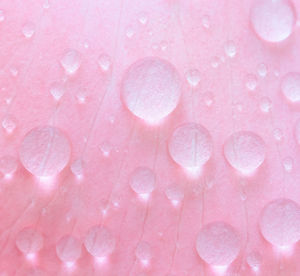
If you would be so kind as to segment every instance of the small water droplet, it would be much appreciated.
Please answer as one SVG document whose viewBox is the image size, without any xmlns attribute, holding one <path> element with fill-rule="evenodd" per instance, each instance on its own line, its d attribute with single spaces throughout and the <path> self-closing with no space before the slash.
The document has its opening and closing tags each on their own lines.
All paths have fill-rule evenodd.
<svg viewBox="0 0 300 276">
<path fill-rule="evenodd" d="M 206 105 L 207 106 L 209 107 L 213 104 L 214 100 L 214 96 L 212 92 L 208 91 L 209 92 L 205 92 L 204 96 L 203 94 L 204 97 L 204 101 Z"/>
<path fill-rule="evenodd" d="M 292 103 L 296 103 L 300 102 L 300 74 L 295 72 L 293 72 L 286 74 L 283 78 L 281 84 L 281 89 L 286 99 Z"/>
<path fill-rule="evenodd" d="M 111 59 L 109 55 L 105 54 L 101 54 L 98 59 L 98 64 L 103 72 L 107 72 L 110 68 L 111 64 Z"/>
<path fill-rule="evenodd" d="M 133 28 L 130 26 L 129 26 L 126 31 L 126 35 L 128 38 L 132 38 L 134 34 L 135 33 Z"/>
<path fill-rule="evenodd" d="M 76 50 L 72 49 L 68 49 L 70 50 L 65 51 L 60 61 L 60 62 L 66 73 L 67 74 L 71 75 L 76 73 L 80 66 L 81 61 L 81 57 L 80 53 Z"/>
<path fill-rule="evenodd" d="M 300 120 L 298 119 L 295 124 L 294 131 L 295 137 L 298 144 L 300 145 Z"/>
<path fill-rule="evenodd" d="M 86 101 L 86 97 L 87 97 L 86 93 L 88 93 L 83 89 L 82 89 L 77 93 L 76 97 L 79 104 L 84 104 Z"/>
<path fill-rule="evenodd" d="M 267 97 L 263 97 L 260 99 L 260 103 L 259 103 L 261 111 L 265 113 L 267 113 L 271 110 L 272 106 L 272 104 L 271 100 Z"/>
<path fill-rule="evenodd" d="M 73 163 L 72 163 L 70 168 L 73 174 L 77 177 L 81 177 L 83 174 L 83 161 L 80 159 L 76 159 L 78 160 L 73 161 Z"/>
<path fill-rule="evenodd" d="M 224 48 L 225 52 L 228 57 L 233 58 L 236 54 L 236 46 L 234 42 L 230 40 L 231 41 L 227 41 L 224 46 Z"/>
<path fill-rule="evenodd" d="M 264 78 L 264 76 L 265 78 L 268 72 L 268 70 L 267 66 L 263 63 L 259 63 L 261 64 L 258 64 L 257 68 L 257 72 L 259 76 Z"/>
<path fill-rule="evenodd" d="M 13 67 L 11 69 L 10 67 L 10 72 L 13 77 L 16 77 L 18 74 L 19 73 L 17 68 Z"/>
<path fill-rule="evenodd" d="M 15 130 L 17 122 L 16 121 L 15 117 L 11 115 L 7 115 L 3 118 L 2 122 L 2 126 L 5 131 L 9 134 L 10 134 Z"/>
<path fill-rule="evenodd" d="M 22 31 L 23 35 L 27 38 L 31 38 L 35 32 L 35 24 L 31 22 L 28 22 L 23 26 Z"/>
<path fill-rule="evenodd" d="M 291 157 L 288 157 L 284 158 L 283 162 L 283 166 L 286 172 L 290 172 L 292 171 L 294 162 L 292 158 Z"/>
<path fill-rule="evenodd" d="M 211 62 L 211 66 L 214 68 L 218 68 L 221 62 L 221 59 L 218 57 L 216 56 L 212 58 Z"/>
<path fill-rule="evenodd" d="M 251 91 L 254 91 L 256 89 L 257 85 L 257 77 L 253 74 L 248 74 L 246 77 L 246 88 Z"/>
<path fill-rule="evenodd" d="M 139 17 L 138 21 L 143 25 L 147 24 L 148 20 L 147 14 L 143 12 L 143 13 L 140 14 Z"/>
<path fill-rule="evenodd" d="M 109 142 L 106 141 L 104 142 L 100 145 L 100 149 L 103 155 L 103 156 L 107 157 L 109 156 L 112 149 L 112 147 Z"/>
<path fill-rule="evenodd" d="M 162 41 L 160 45 L 162 51 L 165 51 L 167 49 L 168 45 L 167 41 Z"/>
<path fill-rule="evenodd" d="M 0 22 L 3 22 L 5 19 L 5 14 L 3 10 L 0 10 Z"/>
<path fill-rule="evenodd" d="M 82 245 L 79 239 L 71 235 L 67 235 L 65 236 L 64 236 L 57 242 L 56 247 L 56 252 L 58 257 L 61 261 L 65 263 L 69 263 L 73 264 L 80 258 L 81 254 Z"/>
<path fill-rule="evenodd" d="M 45 9 L 51 8 L 50 7 L 50 5 L 49 0 L 44 0 L 43 7 Z"/>
<path fill-rule="evenodd" d="M 177 184 L 172 184 L 166 188 L 165 193 L 166 196 L 172 203 L 177 204 L 181 202 L 183 200 L 184 196 L 184 192 L 182 188 Z"/>
<path fill-rule="evenodd" d="M 16 245 L 17 247 L 23 254 L 28 255 L 34 254 L 41 250 L 43 246 L 43 242 L 44 240 L 42 235 L 38 232 L 32 228 L 28 227 L 19 232 L 16 237 Z"/>
<path fill-rule="evenodd" d="M 64 85 L 62 83 L 58 82 L 53 82 L 50 87 L 50 92 L 53 97 L 56 101 L 59 101 L 64 94 L 65 92 Z"/>
<path fill-rule="evenodd" d="M 210 27 L 210 17 L 208 15 L 204 15 L 202 18 L 202 26 L 207 29 L 211 28 Z"/>
<path fill-rule="evenodd" d="M 278 141 L 278 142 L 282 140 L 283 136 L 283 133 L 281 129 L 278 128 L 274 129 L 273 134 L 273 135 L 276 141 Z"/>
<path fill-rule="evenodd" d="M 153 171 L 147 167 L 137 167 L 133 172 L 130 177 L 130 186 L 134 192 L 141 195 L 148 194 L 149 194 L 154 190 L 156 179 L 156 177 Z"/>
<path fill-rule="evenodd" d="M 144 241 L 141 241 L 137 246 L 136 250 L 135 251 L 136 258 L 142 263 L 145 265 L 148 265 L 152 257 L 152 251 L 149 243 Z"/>
<path fill-rule="evenodd" d="M 186 78 L 188 82 L 190 85 L 190 86 L 194 87 L 198 86 L 199 83 L 201 78 L 200 77 L 200 72 L 196 69 L 190 69 L 186 74 Z"/>
<path fill-rule="evenodd" d="M 11 176 L 14 174 L 18 167 L 18 161 L 15 157 L 8 155 L 4 156 L 3 155 L 0 159 L 0 169 L 1 173 L 5 176 Z"/>
<path fill-rule="evenodd" d="M 254 251 L 254 252 L 249 253 L 246 259 L 248 265 L 255 271 L 257 271 L 261 265 L 262 261 L 262 257 L 260 253 Z"/>
</svg>

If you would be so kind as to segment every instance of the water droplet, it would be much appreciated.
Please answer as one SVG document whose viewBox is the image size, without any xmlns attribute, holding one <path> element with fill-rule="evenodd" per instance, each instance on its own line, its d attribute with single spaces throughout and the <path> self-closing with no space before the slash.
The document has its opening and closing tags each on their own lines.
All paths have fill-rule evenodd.
<svg viewBox="0 0 300 276">
<path fill-rule="evenodd" d="M 5 176 L 10 176 L 14 174 L 17 169 L 18 165 L 18 162 L 16 158 L 12 156 L 6 155 L 7 156 L 2 156 L 0 159 L 0 169 L 1 173 Z"/>
<path fill-rule="evenodd" d="M 254 252 L 249 253 L 247 256 L 246 260 L 248 265 L 255 271 L 257 271 L 261 265 L 262 261 L 262 257 L 260 253 L 254 251 Z"/>
<path fill-rule="evenodd" d="M 35 24 L 31 22 L 28 22 L 23 26 L 22 31 L 23 35 L 27 38 L 31 38 L 35 32 Z"/>
<path fill-rule="evenodd" d="M 96 225 L 96 226 L 91 227 L 88 231 L 85 237 L 84 244 L 86 249 L 91 255 L 95 257 L 100 258 L 106 257 L 114 251 L 116 242 L 110 230 L 103 226 L 100 226 Z"/>
<path fill-rule="evenodd" d="M 155 185 L 156 177 L 153 171 L 150 169 L 146 167 L 139 167 L 135 169 L 131 175 L 130 180 L 130 186 L 134 192 L 141 195 L 146 194 L 150 194 L 154 189 Z"/>
<path fill-rule="evenodd" d="M 293 72 L 286 74 L 283 78 L 281 84 L 281 89 L 286 99 L 292 103 L 296 103 L 300 102 L 300 74 L 298 73 Z"/>
<path fill-rule="evenodd" d="M 213 104 L 214 100 L 214 96 L 212 92 L 207 92 L 203 94 L 204 98 L 204 103 L 207 104 L 205 105 L 209 107 Z"/>
<path fill-rule="evenodd" d="M 248 74 L 246 77 L 246 88 L 251 91 L 254 91 L 256 89 L 257 85 L 257 77 L 253 74 Z"/>
<path fill-rule="evenodd" d="M 68 163 L 70 158 L 71 151 L 71 147 L 69 141 L 65 135 L 58 128 L 49 126 L 40 126 L 42 127 L 37 127 L 28 132 L 23 139 L 20 149 L 20 158 L 21 162 L 25 168 L 35 176 L 54 176 L 62 171 Z"/>
<path fill-rule="evenodd" d="M 289 199 L 276 199 L 266 205 L 262 212 L 259 223 L 261 232 L 263 236 L 267 241 L 276 246 L 281 247 L 286 247 L 290 246 L 299 241 L 300 237 L 300 211 L 299 207 L 297 203 Z"/>
<path fill-rule="evenodd" d="M 264 63 L 260 63 L 257 67 L 257 72 L 259 76 L 264 78 L 264 76 L 265 78 L 268 72 L 268 69 L 266 65 Z"/>
<path fill-rule="evenodd" d="M 203 227 L 198 235 L 196 243 L 196 248 L 199 255 L 205 262 L 211 265 L 220 266 L 226 266 L 232 263 L 236 258 L 240 250 L 240 241 L 238 235 L 235 230 L 232 226 L 226 223 L 222 222 L 213 222 Z"/>
<path fill-rule="evenodd" d="M 204 15 L 202 18 L 202 26 L 207 29 L 211 28 L 210 27 L 210 17 L 208 15 Z"/>
<path fill-rule="evenodd" d="M 19 232 L 16 237 L 16 245 L 17 247 L 23 254 L 28 255 L 35 254 L 42 249 L 44 240 L 42 235 L 38 232 L 32 228 L 28 227 Z"/>
<path fill-rule="evenodd" d="M 169 141 L 168 146 L 169 152 L 173 160 L 178 164 L 184 168 L 190 170 L 197 170 L 201 168 L 210 158 L 212 153 L 212 140 L 210 135 L 208 131 L 202 126 L 198 124 L 192 123 L 188 123 L 182 125 L 175 129 Z"/>
<path fill-rule="evenodd" d="M 236 54 L 236 46 L 234 42 L 232 41 L 227 41 L 225 44 L 224 48 L 225 52 L 228 57 L 233 58 Z"/>
<path fill-rule="evenodd" d="M 183 200 L 184 196 L 184 192 L 182 188 L 177 184 L 172 184 L 166 188 L 165 193 L 166 196 L 172 203 L 177 204 L 181 202 Z"/>
<path fill-rule="evenodd" d="M 5 19 L 5 14 L 3 10 L 0 10 L 0 22 L 3 22 Z"/>
<path fill-rule="evenodd" d="M 260 99 L 260 103 L 259 103 L 261 111 L 265 113 L 267 113 L 271 110 L 272 106 L 272 104 L 271 100 L 267 97 L 263 97 Z"/>
<path fill-rule="evenodd" d="M 16 119 L 11 115 L 7 115 L 3 118 L 2 122 L 2 126 L 5 131 L 9 134 L 10 134 L 15 130 L 16 126 L 17 122 L 16 124 Z"/>
<path fill-rule="evenodd" d="M 63 84 L 59 82 L 55 82 L 51 84 L 50 88 L 50 92 L 53 97 L 56 101 L 59 101 L 63 95 L 64 95 L 65 91 Z"/>
<path fill-rule="evenodd" d="M 64 236 L 57 242 L 56 247 L 56 252 L 58 257 L 62 262 L 67 263 L 74 263 L 80 258 L 82 246 L 80 241 L 76 237 L 69 235 L 65 235 L 67 236 Z"/>
<path fill-rule="evenodd" d="M 86 101 L 87 94 L 86 90 L 82 89 L 77 93 L 76 97 L 79 104 L 84 104 Z"/>
<path fill-rule="evenodd" d="M 254 133 L 249 131 L 240 131 L 231 135 L 227 140 L 224 145 L 224 154 L 226 159 L 231 166 L 243 174 L 250 174 L 254 172 L 264 161 L 265 157 L 265 144 L 261 137 Z"/>
<path fill-rule="evenodd" d="M 147 24 L 148 20 L 147 14 L 143 12 L 143 13 L 140 14 L 139 17 L 138 21 L 143 25 Z"/>
<path fill-rule="evenodd" d="M 274 128 L 273 135 L 276 141 L 277 140 L 278 142 L 282 140 L 283 136 L 283 133 L 281 129 L 277 128 L 275 130 Z"/>
<path fill-rule="evenodd" d="M 50 5 L 49 0 L 44 0 L 43 7 L 45 9 L 51 8 L 50 7 Z"/>
<path fill-rule="evenodd" d="M 103 155 L 103 156 L 107 157 L 109 156 L 112 149 L 112 145 L 111 147 L 110 143 L 106 142 L 104 142 L 100 145 L 100 149 Z"/>
<path fill-rule="evenodd" d="M 193 69 L 189 70 L 186 74 L 186 78 L 187 80 L 190 85 L 190 86 L 194 87 L 198 86 L 199 83 L 201 78 L 200 77 L 200 72 L 196 69 Z"/>
<path fill-rule="evenodd" d="M 131 65 L 124 76 L 122 86 L 122 97 L 127 108 L 136 116 L 150 123 L 156 123 L 167 116 L 177 107 L 181 93 L 181 83 L 179 75 L 175 67 L 167 61 L 156 57 L 151 57 L 142 59 Z"/>
<path fill-rule="evenodd" d="M 152 257 L 152 251 L 149 243 L 144 241 L 140 241 L 135 251 L 136 258 L 145 265 L 147 265 L 151 259 Z"/>
<path fill-rule="evenodd" d="M 134 30 L 131 26 L 129 27 L 128 27 L 126 31 L 126 35 L 128 38 L 132 38 L 134 34 Z"/>
<path fill-rule="evenodd" d="M 71 75 L 76 73 L 80 66 L 81 61 L 81 57 L 80 53 L 76 50 L 72 49 L 68 49 L 70 50 L 65 51 L 60 61 L 60 62 L 66 73 L 67 74 Z"/>
<path fill-rule="evenodd" d="M 162 41 L 160 45 L 162 51 L 165 51 L 167 49 L 168 45 L 169 44 L 165 41 Z"/>
<path fill-rule="evenodd" d="M 98 64 L 103 72 L 107 72 L 110 68 L 111 64 L 111 60 L 110 56 L 109 56 L 106 54 L 101 54 L 98 59 Z"/>
<path fill-rule="evenodd" d="M 289 0 L 256 0 L 253 5 L 251 9 L 250 16 L 250 20 L 253 28 L 256 34 L 263 40 L 270 42 L 279 42 L 284 40 L 290 36 L 294 28 L 296 21 L 296 17 L 293 5 Z"/>
<path fill-rule="evenodd" d="M 13 77 L 17 77 L 18 73 L 19 73 L 17 68 L 13 67 L 11 69 L 10 67 L 10 72 Z"/>
<path fill-rule="evenodd" d="M 284 158 L 283 162 L 283 166 L 286 172 L 290 172 L 292 171 L 294 162 L 292 158 L 291 157 L 288 157 Z"/>
<path fill-rule="evenodd" d="M 211 66 L 214 68 L 218 68 L 221 62 L 221 59 L 218 57 L 216 56 L 212 58 L 211 62 Z"/>
<path fill-rule="evenodd" d="M 71 168 L 70 168 L 72 172 L 75 176 L 80 177 L 83 175 L 83 163 L 81 159 L 79 159 L 75 160 L 71 165 Z"/>
</svg>

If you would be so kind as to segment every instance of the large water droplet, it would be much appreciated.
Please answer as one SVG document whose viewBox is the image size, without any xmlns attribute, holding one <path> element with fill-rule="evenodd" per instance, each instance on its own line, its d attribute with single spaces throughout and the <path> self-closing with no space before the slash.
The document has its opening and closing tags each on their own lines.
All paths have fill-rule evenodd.
<svg viewBox="0 0 300 276">
<path fill-rule="evenodd" d="M 35 24 L 31 22 L 28 22 L 23 26 L 22 31 L 23 35 L 27 38 L 31 38 L 35 32 Z"/>
<path fill-rule="evenodd" d="M 81 61 L 81 57 L 80 53 L 76 50 L 72 49 L 68 49 L 70 50 L 65 51 L 60 61 L 60 62 L 66 73 L 71 75 L 76 73 L 80 66 Z"/>
<path fill-rule="evenodd" d="M 70 158 L 71 148 L 70 144 L 68 140 L 64 134 L 57 128 L 49 126 L 41 126 L 33 129 L 26 134 L 21 144 L 20 151 L 20 159 L 24 167 L 35 176 L 54 176 L 63 170 L 68 163 Z"/>
<path fill-rule="evenodd" d="M 154 190 L 156 178 L 154 171 L 146 167 L 139 167 L 135 169 L 131 175 L 130 180 L 130 186 L 134 192 L 141 195 L 145 194 L 149 194 Z"/>
<path fill-rule="evenodd" d="M 147 265 L 151 259 L 152 257 L 152 251 L 149 243 L 144 241 L 141 241 L 138 245 L 135 251 L 136 258 L 145 265 Z"/>
<path fill-rule="evenodd" d="M 225 143 L 224 148 L 224 154 L 226 159 L 231 166 L 243 174 L 250 174 L 254 172 L 263 162 L 265 158 L 265 144 L 261 137 L 254 133 L 249 131 L 241 131 L 233 134 L 229 137 Z"/>
<path fill-rule="evenodd" d="M 179 75 L 175 67 L 167 61 L 156 57 L 150 57 L 138 61 L 132 64 L 125 74 L 123 79 L 122 90 L 122 97 L 127 108 L 136 116 L 148 122 L 153 123 L 160 121 L 172 112 L 178 104 L 181 93 L 181 83 Z"/>
<path fill-rule="evenodd" d="M 283 93 L 287 100 L 293 103 L 298 103 L 300 100 L 300 74 L 295 72 L 293 72 L 286 74 L 283 78 L 281 84 L 281 89 Z"/>
<path fill-rule="evenodd" d="M 114 251 L 116 242 L 110 230 L 103 226 L 97 226 L 97 225 L 90 228 L 86 235 L 84 242 L 86 249 L 91 255 L 95 257 L 100 258 L 106 257 Z"/>
<path fill-rule="evenodd" d="M 279 42 L 284 40 L 290 36 L 293 30 L 296 21 L 296 17 L 293 5 L 289 0 L 256 0 L 253 5 L 251 11 L 250 16 L 250 20 L 253 28 L 256 34 L 262 39 L 269 42 Z"/>
<path fill-rule="evenodd" d="M 188 123 L 182 125 L 175 129 L 170 139 L 168 144 L 169 152 L 173 160 L 178 164 L 184 168 L 190 170 L 195 170 L 199 169 L 210 159 L 212 152 L 212 140 L 210 135 L 208 131 L 202 126 L 198 124 L 192 123 Z"/>
<path fill-rule="evenodd" d="M 28 255 L 34 254 L 41 250 L 43 246 L 43 242 L 44 240 L 42 235 L 38 232 L 32 228 L 25 228 L 17 234 L 16 239 L 16 245 L 17 247 L 23 254 Z"/>
<path fill-rule="evenodd" d="M 289 199 L 276 199 L 266 205 L 262 212 L 259 223 L 261 232 L 265 239 L 275 246 L 282 247 L 288 247 L 299 241 L 300 237 L 300 211 L 299 207 L 297 203 Z"/>
<path fill-rule="evenodd" d="M 226 266 L 232 263 L 236 258 L 240 250 L 240 240 L 234 228 L 230 225 L 226 223 L 222 222 L 213 222 L 203 227 L 200 232 L 197 238 L 196 244 L 196 248 L 199 255 L 204 261 L 211 265 L 220 266 Z"/>
<path fill-rule="evenodd" d="M 0 172 L 5 176 L 12 176 L 15 172 L 16 171 L 18 166 L 18 162 L 16 158 L 12 156 L 8 155 L 7 155 L 0 157 Z"/>
<path fill-rule="evenodd" d="M 59 240 L 56 245 L 56 252 L 58 257 L 62 262 L 69 263 L 74 263 L 80 258 L 82 246 L 80 241 L 75 237 L 70 235 L 66 235 Z"/>
</svg>

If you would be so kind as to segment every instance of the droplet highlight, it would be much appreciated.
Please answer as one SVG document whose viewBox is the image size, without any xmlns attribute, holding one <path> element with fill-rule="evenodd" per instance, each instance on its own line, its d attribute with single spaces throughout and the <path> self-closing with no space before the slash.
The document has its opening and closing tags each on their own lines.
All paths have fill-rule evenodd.
<svg viewBox="0 0 300 276">
<path fill-rule="evenodd" d="M 80 53 L 76 50 L 72 49 L 68 49 L 70 50 L 65 51 L 60 61 L 60 62 L 66 73 L 66 74 L 71 75 L 75 74 L 79 68 L 81 63 L 81 57 Z"/>
<path fill-rule="evenodd" d="M 59 259 L 63 262 L 67 264 L 73 264 L 79 259 L 81 255 L 82 245 L 80 240 L 75 237 L 71 235 L 67 235 L 65 236 L 64 236 L 57 242 L 56 247 L 56 253 Z"/>
<path fill-rule="evenodd" d="M 38 232 L 32 228 L 29 228 L 29 227 L 22 230 L 17 234 L 16 239 L 16 245 L 19 250 L 26 256 L 30 255 L 35 254 L 42 249 L 44 240 L 42 235 Z"/>
<path fill-rule="evenodd" d="M 130 186 L 134 192 L 141 195 L 145 195 L 149 194 L 154 190 L 156 179 L 155 173 L 150 169 L 146 167 L 139 167 L 135 169 L 131 175 L 130 180 Z"/>
<path fill-rule="evenodd" d="M 300 102 L 300 74 L 295 72 L 293 72 L 286 74 L 283 78 L 281 84 L 281 89 L 283 94 L 288 101 L 292 103 L 296 103 Z"/>
</svg>

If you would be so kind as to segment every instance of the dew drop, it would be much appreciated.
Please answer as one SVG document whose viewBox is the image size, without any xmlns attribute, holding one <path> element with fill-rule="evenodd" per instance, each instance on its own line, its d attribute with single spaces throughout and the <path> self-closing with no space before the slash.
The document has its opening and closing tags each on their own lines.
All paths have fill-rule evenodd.
<svg viewBox="0 0 300 276">
<path fill-rule="evenodd" d="M 66 73 L 67 74 L 71 75 L 76 73 L 80 66 L 81 61 L 81 57 L 80 53 L 76 50 L 72 49 L 68 49 L 63 55 L 60 61 L 60 62 Z"/>
<path fill-rule="evenodd" d="M 165 41 L 162 41 L 160 45 L 162 51 L 165 51 L 167 49 L 168 45 L 169 44 Z"/>
<path fill-rule="evenodd" d="M 47 126 L 41 126 L 33 129 L 26 134 L 22 141 L 19 153 L 21 162 L 28 171 L 34 175 L 39 177 L 54 176 L 61 172 L 65 168 L 69 161 L 71 152 L 71 147 L 69 141 L 62 131 L 55 127 Z"/>
<path fill-rule="evenodd" d="M 67 263 L 74 263 L 80 258 L 81 254 L 82 245 L 79 239 L 71 235 L 68 235 L 64 236 L 57 242 L 56 247 L 56 252 L 58 257 L 62 262 Z"/>
<path fill-rule="evenodd" d="M 70 168 L 73 174 L 77 177 L 81 177 L 83 174 L 83 163 L 81 159 L 78 159 L 76 160 L 72 163 Z"/>
<path fill-rule="evenodd" d="M 255 271 L 257 271 L 261 265 L 262 261 L 262 257 L 260 253 L 254 251 L 254 252 L 249 253 L 247 256 L 246 260 L 248 265 Z"/>
<path fill-rule="evenodd" d="M 293 5 L 289 0 L 256 0 L 253 5 L 251 9 L 250 16 L 250 20 L 253 28 L 256 34 L 263 40 L 270 42 L 279 42 L 284 40 L 288 38 L 291 34 L 294 28 L 296 21 L 296 17 Z"/>
<path fill-rule="evenodd" d="M 224 154 L 226 159 L 231 166 L 243 174 L 251 174 L 264 162 L 265 156 L 265 144 L 261 137 L 254 133 L 249 131 L 240 131 L 231 135 L 227 140 L 224 145 Z"/>
<path fill-rule="evenodd" d="M 281 89 L 283 94 L 289 102 L 293 103 L 297 103 L 300 102 L 300 74 L 295 72 L 293 72 L 286 74 L 283 78 L 281 84 Z"/>
<path fill-rule="evenodd" d="M 216 56 L 212 58 L 211 62 L 211 66 L 214 68 L 218 68 L 221 62 L 221 59 L 218 57 Z"/>
<path fill-rule="evenodd" d="M 111 64 L 111 59 L 109 55 L 105 54 L 101 54 L 98 59 L 98 64 L 101 69 L 103 72 L 107 72 L 110 68 Z"/>
<path fill-rule="evenodd" d="M 234 42 L 232 41 L 227 41 L 224 46 L 224 48 L 225 52 L 228 57 L 233 58 L 236 54 L 236 46 Z"/>
<path fill-rule="evenodd" d="M 280 142 L 281 141 L 283 137 L 283 133 L 281 129 L 277 128 L 275 130 L 274 128 L 273 135 L 276 141 Z"/>
<path fill-rule="evenodd" d="M 147 14 L 143 12 L 143 14 L 142 12 L 139 16 L 138 22 L 139 20 L 140 24 L 145 25 L 147 24 L 148 20 Z"/>
<path fill-rule="evenodd" d="M 206 128 L 198 124 L 192 123 L 186 123 L 176 128 L 171 137 L 168 144 L 168 147 L 170 155 L 175 162 L 184 168 L 188 170 L 197 170 L 201 168 L 210 158 L 212 153 L 212 140 L 210 135 Z"/>
<path fill-rule="evenodd" d="M 27 38 L 31 38 L 35 32 L 35 24 L 31 22 L 28 22 L 23 26 L 22 31 L 23 35 Z"/>
<path fill-rule="evenodd" d="M 202 18 L 202 26 L 207 29 L 211 28 L 210 27 L 210 17 L 208 15 L 204 15 Z"/>
<path fill-rule="evenodd" d="M 105 141 L 106 142 L 104 142 L 100 145 L 100 149 L 104 157 L 108 157 L 109 156 L 112 149 L 112 146 L 109 144 L 111 143 L 109 143 Z"/>
<path fill-rule="evenodd" d="M 146 167 L 137 167 L 133 172 L 130 177 L 130 186 L 134 192 L 141 195 L 146 194 L 150 194 L 154 189 L 155 185 L 156 177 L 153 171 L 150 169 Z"/>
<path fill-rule="evenodd" d="M 181 202 L 183 200 L 184 196 L 184 192 L 182 188 L 177 184 L 172 184 L 166 188 L 165 193 L 166 196 L 172 203 L 177 204 Z"/>
<path fill-rule="evenodd" d="M 197 87 L 199 83 L 201 78 L 200 77 L 200 72 L 196 69 L 193 69 L 189 70 L 186 74 L 186 78 L 190 86 L 195 87 Z"/>
<path fill-rule="evenodd" d="M 15 130 L 16 126 L 17 122 L 16 124 L 16 119 L 11 115 L 7 115 L 3 118 L 2 122 L 2 126 L 5 131 L 9 134 L 10 134 Z"/>
<path fill-rule="evenodd" d="M 257 85 L 257 77 L 253 74 L 248 74 L 246 77 L 246 88 L 251 91 L 254 91 L 256 89 Z"/>
<path fill-rule="evenodd" d="M 18 162 L 16 158 L 12 156 L 7 155 L 0 157 L 0 172 L 5 176 L 9 176 L 13 175 L 16 171 L 18 167 Z"/>
<path fill-rule="evenodd" d="M 13 77 L 17 77 L 18 73 L 19 73 L 17 68 L 13 67 L 11 69 L 10 67 L 10 72 Z"/>
<path fill-rule="evenodd" d="M 291 157 L 288 157 L 284 158 L 283 162 L 283 166 L 286 172 L 290 172 L 292 171 L 294 162 L 292 158 Z"/>
<path fill-rule="evenodd" d="M 259 106 L 260 104 L 260 110 L 265 113 L 267 113 L 271 110 L 272 106 L 272 104 L 271 100 L 267 97 L 262 97 L 260 100 Z"/>
<path fill-rule="evenodd" d="M 267 241 L 276 246 L 281 247 L 288 247 L 299 241 L 300 237 L 300 210 L 298 204 L 290 199 L 277 199 L 267 204 L 264 208 L 261 215 L 259 223 L 261 232 L 263 236 Z"/>
<path fill-rule="evenodd" d="M 203 227 L 198 235 L 196 243 L 196 248 L 199 255 L 205 262 L 211 265 L 218 266 L 226 266 L 232 263 L 236 258 L 240 250 L 240 240 L 234 228 L 230 225 L 226 223 L 222 222 L 213 222 Z"/>
<path fill-rule="evenodd" d="M 62 83 L 58 82 L 55 82 L 51 84 L 50 88 L 50 92 L 53 97 L 56 101 L 59 101 L 64 94 L 65 93 L 65 89 Z"/>
<path fill-rule="evenodd" d="M 132 27 L 128 27 L 126 31 L 126 35 L 128 38 L 132 38 L 134 34 L 134 29 Z"/>
<path fill-rule="evenodd" d="M 79 104 L 84 104 L 86 102 L 87 92 L 83 89 L 79 91 L 76 96 L 77 100 Z"/>
<path fill-rule="evenodd" d="M 268 70 L 267 66 L 263 63 L 259 63 L 261 64 L 258 64 L 257 68 L 257 72 L 259 76 L 264 78 L 264 76 L 265 78 L 268 72 Z"/>
<path fill-rule="evenodd" d="M 50 5 L 49 0 L 44 0 L 43 7 L 45 9 L 49 9 L 50 7 Z"/>
<path fill-rule="evenodd" d="M 214 96 L 212 92 L 205 92 L 203 96 L 204 96 L 204 102 L 207 107 L 209 107 L 213 104 L 214 100 Z"/>
<path fill-rule="evenodd" d="M 151 259 L 152 257 L 152 251 L 149 243 L 144 241 L 140 241 L 135 251 L 136 258 L 142 263 L 145 265 L 147 265 Z"/>
<path fill-rule="evenodd" d="M 42 235 L 38 232 L 32 228 L 27 227 L 29 228 L 25 228 L 17 234 L 16 239 L 16 245 L 17 247 L 23 254 L 28 255 L 34 254 L 41 250 L 42 249 L 44 240 Z"/>
<path fill-rule="evenodd" d="M 86 249 L 91 255 L 95 257 L 100 258 L 106 257 L 114 251 L 116 242 L 110 230 L 103 226 L 100 226 L 96 225 L 96 226 L 91 227 L 88 231 L 85 237 L 84 244 Z"/>
<path fill-rule="evenodd" d="M 129 67 L 123 78 L 122 87 L 122 98 L 127 108 L 136 116 L 150 123 L 157 123 L 170 114 L 177 106 L 180 99 L 181 91 L 181 83 L 179 75 L 176 68 L 172 64 L 165 60 L 155 57 L 150 57 L 139 60 Z"/>
<path fill-rule="evenodd" d="M 3 22 L 5 19 L 5 14 L 3 10 L 0 10 L 0 22 Z"/>
</svg>

